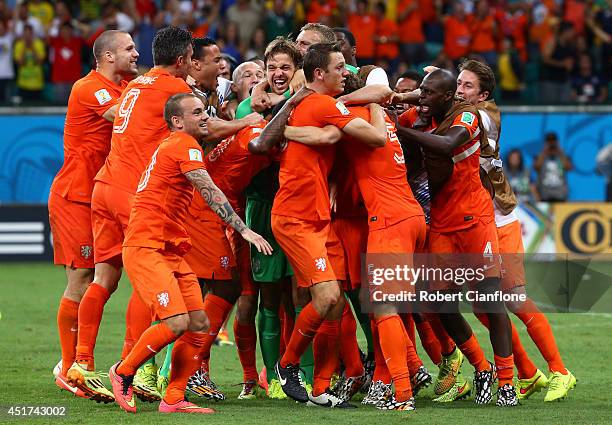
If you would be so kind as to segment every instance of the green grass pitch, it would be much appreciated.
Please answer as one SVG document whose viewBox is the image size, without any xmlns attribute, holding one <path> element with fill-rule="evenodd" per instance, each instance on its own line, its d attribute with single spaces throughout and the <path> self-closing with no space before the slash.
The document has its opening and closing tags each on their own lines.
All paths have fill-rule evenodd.
<svg viewBox="0 0 612 425">
<path fill-rule="evenodd" d="M 384 412 L 366 406 L 350 410 L 328 410 L 311 408 L 288 401 L 271 401 L 261 397 L 251 401 L 238 401 L 236 397 L 240 391 L 241 371 L 235 347 L 213 347 L 211 359 L 212 377 L 228 396 L 225 402 L 211 403 L 194 400 L 199 404 L 212 405 L 218 413 L 204 417 L 183 415 L 162 416 L 156 412 L 157 404 L 139 403 L 137 415 L 127 415 L 116 404 L 103 405 L 73 397 L 54 386 L 52 369 L 60 357 L 56 325 L 57 306 L 65 285 L 63 269 L 47 264 L 4 264 L 0 265 L 0 366 L 0 423 L 124 424 L 139 423 L 187 424 L 192 423 L 229 424 L 337 424 L 352 423 L 471 424 L 612 424 L 612 397 L 608 392 L 612 386 L 612 374 L 607 369 L 612 343 L 612 316 L 587 314 L 549 314 L 564 361 L 578 379 L 578 385 L 565 401 L 545 404 L 541 392 L 516 408 L 499 408 L 494 405 L 476 406 L 472 399 L 448 405 L 436 405 L 430 399 L 434 396 L 430 387 L 418 396 L 416 413 Z M 106 307 L 96 347 L 96 362 L 99 369 L 106 370 L 119 357 L 124 333 L 124 312 L 131 289 L 128 281 L 124 279 Z M 12 418 L 6 413 L 9 406 L 66 406 L 65 418 Z M 540 369 L 545 370 L 545 363 L 530 340 L 522 324 L 514 320 L 530 354 Z M 486 334 L 482 327 L 469 318 L 483 346 L 488 346 Z M 435 369 L 420 349 L 430 371 Z M 463 365 L 464 374 L 472 374 L 468 365 Z M 258 356 L 258 368 L 262 362 Z"/>
</svg>

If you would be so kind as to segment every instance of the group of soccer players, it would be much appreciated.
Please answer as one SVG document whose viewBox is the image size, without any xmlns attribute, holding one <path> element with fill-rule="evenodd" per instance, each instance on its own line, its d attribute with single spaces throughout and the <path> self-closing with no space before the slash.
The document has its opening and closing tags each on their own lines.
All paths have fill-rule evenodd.
<svg viewBox="0 0 612 425">
<path fill-rule="evenodd" d="M 455 301 L 432 302 L 427 311 L 407 313 L 396 303 L 369 301 L 367 273 L 362 277 L 361 255 L 390 255 L 412 265 L 414 253 L 471 255 L 487 264 L 484 279 L 469 284 L 481 293 L 508 292 L 525 294 L 520 224 L 513 210 L 517 202 L 505 178 L 499 157 L 500 113 L 491 97 L 496 82 L 490 67 L 473 60 L 461 64 L 458 78 L 448 71 L 431 68 L 415 92 L 399 93 L 390 90 L 384 70 L 371 66 L 355 68 L 355 38 L 345 29 L 307 23 L 294 41 L 280 37 L 269 44 L 262 60 L 239 64 L 229 81 L 218 78 L 221 53 L 213 39 L 192 39 L 190 32 L 172 26 L 159 30 L 152 43 L 155 68 L 137 77 L 138 53 L 130 35 L 120 31 L 104 31 L 93 46 L 97 67 L 73 86 L 66 115 L 64 164 L 51 186 L 49 209 L 56 264 L 65 265 L 67 284 L 57 315 L 62 357 L 54 372 L 56 385 L 78 396 L 106 403 L 116 401 L 126 412 L 136 412 L 135 396 L 145 401 L 160 401 L 160 413 L 213 413 L 186 400 L 185 393 L 219 401 L 226 397 L 211 379 L 210 352 L 216 336 L 236 305 L 233 330 L 245 381 L 239 399 L 254 399 L 259 386 L 273 399 L 289 398 L 316 406 L 346 408 L 360 390 L 368 393 L 362 402 L 386 410 L 414 410 L 416 393 L 433 380 L 416 351 L 415 326 L 426 354 L 439 368 L 434 390 L 440 403 L 468 397 L 473 386 L 460 372 L 465 357 L 474 368 L 475 402 L 485 404 L 497 393 L 498 406 L 511 406 L 548 386 L 545 402 L 564 398 L 577 381 L 563 364 L 548 321 L 532 301 L 504 305 L 502 301 L 473 304 L 477 318 L 489 329 L 495 363 L 489 362 Z M 105 303 L 116 289 L 124 267 L 133 289 L 126 313 L 126 330 L 121 359 L 109 369 L 110 392 L 94 364 L 94 349 Z M 552 372 L 548 377 L 530 361 L 506 312 L 506 307 L 521 318 Z M 458 291 L 454 282 L 429 281 L 426 290 L 447 294 Z M 358 321 L 367 339 L 367 352 L 361 353 L 355 336 Z M 257 373 L 256 350 L 258 336 L 265 370 Z M 167 347 L 162 367 L 156 366 L 155 355 Z M 397 104 L 410 104 L 398 117 L 393 111 Z M 498 254 L 508 254 L 500 265 Z"/>
</svg>

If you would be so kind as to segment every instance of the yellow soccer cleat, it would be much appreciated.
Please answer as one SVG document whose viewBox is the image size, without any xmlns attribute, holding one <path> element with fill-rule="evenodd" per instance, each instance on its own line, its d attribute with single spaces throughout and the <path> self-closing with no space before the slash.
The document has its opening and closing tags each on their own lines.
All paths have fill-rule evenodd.
<svg viewBox="0 0 612 425">
<path fill-rule="evenodd" d="M 548 390 L 543 401 L 548 402 L 564 399 L 568 395 L 569 391 L 575 387 L 577 381 L 574 375 L 568 370 L 566 375 L 559 372 L 555 372 L 550 375 L 548 380 L 549 382 L 548 386 Z"/>
<path fill-rule="evenodd" d="M 275 399 L 287 399 L 287 396 L 282 389 L 282 388 L 278 379 L 272 379 L 270 383 L 268 385 L 268 398 Z"/>
<path fill-rule="evenodd" d="M 462 374 L 458 374 L 455 384 L 451 388 L 450 390 L 436 398 L 433 399 L 434 402 L 443 403 L 447 403 L 452 402 L 456 400 L 467 398 L 471 394 L 472 388 L 470 381 L 465 378 Z"/>
<path fill-rule="evenodd" d="M 162 398 L 165 396 L 166 390 L 168 386 L 169 380 L 169 378 L 161 375 L 160 374 L 157 378 L 157 389 L 160 394 L 161 394 Z"/>
<path fill-rule="evenodd" d="M 157 388 L 157 366 L 150 363 L 148 363 L 138 369 L 133 381 L 133 391 L 140 400 L 148 402 L 154 402 L 159 401 L 163 398 Z"/>
<path fill-rule="evenodd" d="M 101 378 L 108 375 L 99 372 L 89 371 L 81 366 L 81 365 L 75 362 L 68 371 L 66 375 L 66 379 L 71 386 L 79 388 L 88 398 L 97 402 L 111 403 L 115 401 L 115 398 L 112 392 L 108 390 L 102 382 Z"/>
<path fill-rule="evenodd" d="M 460 370 L 464 357 L 459 349 L 457 348 L 449 355 L 443 357 L 442 362 L 439 366 L 439 370 L 434 389 L 434 393 L 437 395 L 441 395 L 446 393 L 454 386 L 457 380 L 457 376 Z"/>
<path fill-rule="evenodd" d="M 528 399 L 531 395 L 542 390 L 543 388 L 547 387 L 549 383 L 548 379 L 545 375 L 541 370 L 537 369 L 537 370 L 533 377 L 526 379 L 517 379 L 516 386 L 517 396 L 519 400 L 524 400 Z"/>
</svg>

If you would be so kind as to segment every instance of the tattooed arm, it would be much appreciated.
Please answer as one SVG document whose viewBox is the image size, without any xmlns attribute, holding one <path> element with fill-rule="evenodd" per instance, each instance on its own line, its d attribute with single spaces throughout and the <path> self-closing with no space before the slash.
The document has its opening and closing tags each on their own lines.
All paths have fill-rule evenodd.
<svg viewBox="0 0 612 425">
<path fill-rule="evenodd" d="M 210 207 L 221 219 L 240 233 L 245 240 L 255 245 L 259 252 L 269 255 L 272 253 L 272 248 L 268 242 L 262 237 L 248 228 L 240 217 L 235 212 L 224 194 L 214 183 L 205 169 L 201 168 L 183 174 L 193 185 Z"/>
</svg>

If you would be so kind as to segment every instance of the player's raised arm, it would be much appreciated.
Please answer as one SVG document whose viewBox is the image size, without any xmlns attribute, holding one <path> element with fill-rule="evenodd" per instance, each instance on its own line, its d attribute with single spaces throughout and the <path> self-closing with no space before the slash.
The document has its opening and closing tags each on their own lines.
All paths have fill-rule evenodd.
<svg viewBox="0 0 612 425">
<path fill-rule="evenodd" d="M 394 93 L 387 85 L 381 84 L 373 84 L 366 86 L 338 98 L 342 102 L 347 105 L 374 103 L 385 103 L 389 101 L 394 94 Z"/>
<path fill-rule="evenodd" d="M 333 144 L 339 141 L 342 136 L 342 131 L 335 126 L 329 125 L 322 128 L 311 126 L 285 126 L 284 136 L 286 139 L 312 146 L 320 146 Z"/>
<path fill-rule="evenodd" d="M 470 138 L 470 135 L 467 129 L 458 126 L 450 128 L 445 135 L 438 135 L 422 132 L 398 125 L 397 128 L 397 134 L 408 140 L 416 143 L 428 149 L 448 155 L 452 154 L 453 150 L 467 142 Z"/>
<path fill-rule="evenodd" d="M 343 132 L 352 136 L 371 147 L 380 147 L 385 145 L 387 138 L 387 130 L 384 115 L 385 113 L 383 108 L 379 105 L 375 103 L 371 103 L 369 106 L 371 117 L 371 124 L 361 118 L 357 118 L 352 120 L 343 128 Z"/>
<path fill-rule="evenodd" d="M 218 188 L 204 169 L 200 168 L 195 170 L 184 173 L 186 177 L 192 184 L 215 213 L 225 222 L 241 234 L 244 239 L 254 245 L 258 251 L 267 255 L 271 254 L 273 250 L 269 243 L 262 237 L 248 228 L 240 217 L 236 214 L 223 192 Z"/>
<path fill-rule="evenodd" d="M 297 104 L 306 97 L 313 93 L 313 91 L 306 88 L 301 88 L 295 95 L 290 98 L 276 115 L 266 126 L 259 137 L 249 142 L 248 148 L 251 153 L 258 154 L 267 154 L 271 148 L 278 144 L 282 140 L 287 121 L 291 112 Z"/>
</svg>

